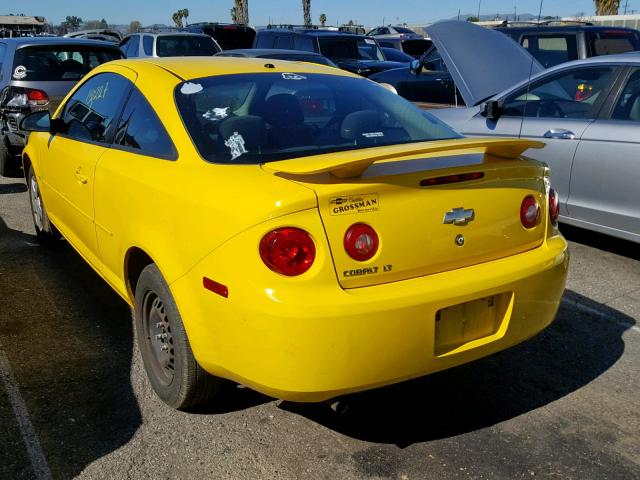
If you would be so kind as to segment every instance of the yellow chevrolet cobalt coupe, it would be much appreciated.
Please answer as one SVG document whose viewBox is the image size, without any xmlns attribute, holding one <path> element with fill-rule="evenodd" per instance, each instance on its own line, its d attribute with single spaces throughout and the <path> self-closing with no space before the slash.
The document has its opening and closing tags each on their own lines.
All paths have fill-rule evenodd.
<svg viewBox="0 0 640 480">
<path fill-rule="evenodd" d="M 46 111 L 26 116 L 21 125 L 31 133 L 23 159 L 37 234 L 44 242 L 62 235 L 134 310 L 137 336 L 146 371 L 157 394 L 169 405 L 181 409 L 214 397 L 224 379 L 230 379 L 279 398 L 308 403 L 407 380 L 485 357 L 535 335 L 553 321 L 564 288 L 568 262 L 567 244 L 557 230 L 558 196 L 550 186 L 546 165 L 521 157 L 523 151 L 543 145 L 522 140 L 464 138 L 433 117 L 369 80 L 327 66 L 262 59 L 183 58 L 115 61 L 96 68 L 68 95 L 52 118 Z"/>
</svg>

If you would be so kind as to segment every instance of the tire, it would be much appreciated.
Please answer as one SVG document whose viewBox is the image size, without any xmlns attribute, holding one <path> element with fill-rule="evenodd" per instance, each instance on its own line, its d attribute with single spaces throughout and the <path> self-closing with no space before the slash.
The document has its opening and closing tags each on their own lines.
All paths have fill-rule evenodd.
<svg viewBox="0 0 640 480">
<path fill-rule="evenodd" d="M 156 394 L 168 405 L 177 409 L 184 409 L 210 400 L 218 394 L 224 381 L 205 372 L 195 360 L 178 310 L 167 284 L 155 264 L 150 264 L 141 271 L 135 290 L 135 325 L 138 343 L 147 375 Z"/>
<path fill-rule="evenodd" d="M 14 177 L 18 176 L 19 167 L 16 158 L 12 153 L 7 141 L 6 137 L 0 137 L 0 176 L 9 177 Z"/>
<path fill-rule="evenodd" d="M 29 192 L 29 196 L 33 222 L 38 240 L 44 244 L 51 243 L 60 239 L 60 233 L 50 221 L 44 204 L 41 195 L 38 181 L 32 166 L 30 166 L 27 177 L 27 187 Z"/>
</svg>

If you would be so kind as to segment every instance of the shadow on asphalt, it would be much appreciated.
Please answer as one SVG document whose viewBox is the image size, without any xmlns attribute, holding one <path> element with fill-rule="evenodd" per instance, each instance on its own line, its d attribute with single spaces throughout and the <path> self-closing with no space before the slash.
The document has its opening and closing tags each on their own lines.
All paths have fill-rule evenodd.
<svg viewBox="0 0 640 480">
<path fill-rule="evenodd" d="M 0 217 L 0 340 L 8 357 L 54 478 L 73 478 L 92 462 L 118 449 L 130 440 L 142 422 L 142 416 L 130 379 L 134 337 L 129 307 L 84 261 L 66 241 L 61 241 L 51 246 L 39 246 L 35 237 L 9 228 Z M 200 406 L 192 413 L 213 414 L 230 412 L 252 407 L 273 400 L 253 391 L 228 385 L 229 393 L 223 403 Z M 4 446 L 0 435 L 0 478 L 23 478 L 16 469 L 4 476 L 1 464 L 12 465 L 11 454 Z M 18 467 L 30 478 L 31 468 L 23 465 Z"/>
<path fill-rule="evenodd" d="M 371 442 L 393 444 L 403 448 L 416 443 L 455 436 L 491 426 L 518 416 L 551 403 L 588 384 L 612 366 L 621 356 L 624 350 L 623 333 L 635 323 L 633 319 L 619 312 L 568 290 L 555 322 L 543 332 L 529 341 L 487 358 L 472 363 L 415 380 L 350 396 L 340 401 L 336 413 L 326 405 L 282 402 L 279 407 L 300 415 L 350 437 Z"/>
<path fill-rule="evenodd" d="M 0 195 L 5 194 L 12 194 L 26 192 L 28 188 L 24 182 L 20 182 L 18 183 L 4 184 L 0 184 Z"/>
<path fill-rule="evenodd" d="M 566 224 L 560 224 L 560 230 L 566 239 L 580 244 L 588 246 L 636 260 L 640 260 L 640 249 L 636 243 L 595 232 Z"/>
</svg>

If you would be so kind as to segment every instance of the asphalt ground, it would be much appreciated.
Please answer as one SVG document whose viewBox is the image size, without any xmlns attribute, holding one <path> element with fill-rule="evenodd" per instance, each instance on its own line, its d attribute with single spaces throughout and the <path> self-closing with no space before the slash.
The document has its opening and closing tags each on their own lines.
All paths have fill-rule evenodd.
<svg viewBox="0 0 640 480">
<path fill-rule="evenodd" d="M 572 256 L 566 293 L 556 321 L 537 337 L 490 358 L 410 382 L 357 395 L 339 403 L 335 411 L 325 404 L 308 405 L 274 400 L 245 388 L 229 385 L 225 401 L 185 413 L 171 410 L 158 400 L 149 387 L 136 349 L 129 308 L 63 240 L 53 247 L 41 247 L 35 240 L 25 186 L 20 179 L 0 179 L 0 479 L 88 478 L 331 479 L 353 478 L 434 479 L 552 478 L 573 479 L 640 479 L 640 246 L 564 226 Z"/>
</svg>

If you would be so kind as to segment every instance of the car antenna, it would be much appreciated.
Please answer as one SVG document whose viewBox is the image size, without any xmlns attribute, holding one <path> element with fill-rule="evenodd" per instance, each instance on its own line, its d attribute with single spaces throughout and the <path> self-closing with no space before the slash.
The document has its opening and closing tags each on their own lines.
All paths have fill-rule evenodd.
<svg viewBox="0 0 640 480">
<path fill-rule="evenodd" d="M 531 56 L 531 62 L 527 85 L 527 89 L 523 106 L 521 121 L 518 138 L 521 138 L 522 131 L 525 118 L 525 115 L 527 107 L 527 103 L 529 100 L 529 93 L 531 85 L 531 80 L 533 68 L 535 57 L 529 52 Z M 540 29 L 541 21 L 541 16 L 543 5 L 543 0 L 540 0 L 538 19 L 538 29 Z"/>
</svg>

